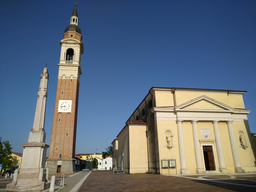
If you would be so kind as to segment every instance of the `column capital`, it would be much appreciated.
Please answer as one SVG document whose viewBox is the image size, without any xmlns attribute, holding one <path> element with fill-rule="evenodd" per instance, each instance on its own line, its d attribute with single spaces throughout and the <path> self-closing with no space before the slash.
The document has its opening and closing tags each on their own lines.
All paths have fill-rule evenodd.
<svg viewBox="0 0 256 192">
<path fill-rule="evenodd" d="M 218 123 L 220 121 L 218 120 L 213 120 L 212 122 L 214 123 Z"/>
<path fill-rule="evenodd" d="M 231 123 L 232 125 L 233 120 L 228 120 L 227 123 L 230 124 Z"/>
<path fill-rule="evenodd" d="M 196 123 L 200 120 L 192 120 L 192 123 Z"/>
<path fill-rule="evenodd" d="M 176 120 L 177 123 L 182 123 L 183 120 Z"/>
</svg>

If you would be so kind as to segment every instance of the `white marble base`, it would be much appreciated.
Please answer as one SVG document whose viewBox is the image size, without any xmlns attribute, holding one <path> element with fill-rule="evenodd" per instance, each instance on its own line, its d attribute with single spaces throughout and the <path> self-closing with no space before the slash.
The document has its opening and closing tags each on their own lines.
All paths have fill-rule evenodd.
<svg viewBox="0 0 256 192">
<path fill-rule="evenodd" d="M 6 189 L 8 191 L 39 191 L 49 188 L 50 183 L 48 182 L 46 182 L 46 169 L 44 168 L 38 169 L 40 168 L 34 169 L 36 168 L 21 168 L 20 172 L 16 181 L 15 180 L 9 184 L 7 184 Z"/>
<path fill-rule="evenodd" d="M 245 173 L 245 170 L 240 167 L 236 167 L 235 170 L 236 173 Z"/>
<path fill-rule="evenodd" d="M 190 174 L 190 171 L 186 169 L 182 168 L 184 169 L 181 168 L 180 170 L 181 174 Z"/>
<path fill-rule="evenodd" d="M 196 171 L 197 169 L 197 174 L 206 174 L 206 171 L 202 168 L 197 168 Z"/>
<path fill-rule="evenodd" d="M 219 168 L 219 171 L 224 174 L 229 174 L 230 173 L 229 170 L 228 170 L 225 168 Z"/>
</svg>

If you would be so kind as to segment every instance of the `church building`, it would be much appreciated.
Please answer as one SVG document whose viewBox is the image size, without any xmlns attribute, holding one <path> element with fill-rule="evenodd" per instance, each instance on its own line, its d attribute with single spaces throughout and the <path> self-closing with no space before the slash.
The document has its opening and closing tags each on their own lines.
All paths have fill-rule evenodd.
<svg viewBox="0 0 256 192">
<path fill-rule="evenodd" d="M 152 87 L 149 92 L 143 100 L 128 119 L 124 127 L 113 141 L 113 170 L 120 171 L 127 173 L 143 173 L 148 172 L 157 173 L 165 175 L 174 174 L 193 174 L 216 173 L 233 173 L 256 172 L 255 161 L 255 150 L 252 144 L 254 138 L 250 131 L 248 123 L 247 115 L 250 111 L 245 109 L 243 96 L 247 91 L 184 88 L 164 87 Z"/>
</svg>

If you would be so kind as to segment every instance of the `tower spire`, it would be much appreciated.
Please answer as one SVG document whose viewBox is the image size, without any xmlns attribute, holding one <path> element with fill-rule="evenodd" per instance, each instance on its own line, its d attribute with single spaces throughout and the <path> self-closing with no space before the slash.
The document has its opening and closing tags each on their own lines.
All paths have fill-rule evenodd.
<svg viewBox="0 0 256 192">
<path fill-rule="evenodd" d="M 75 6 L 72 14 L 70 20 L 70 25 L 77 25 L 78 27 L 78 21 L 77 6 L 77 0 L 75 0 Z"/>
</svg>

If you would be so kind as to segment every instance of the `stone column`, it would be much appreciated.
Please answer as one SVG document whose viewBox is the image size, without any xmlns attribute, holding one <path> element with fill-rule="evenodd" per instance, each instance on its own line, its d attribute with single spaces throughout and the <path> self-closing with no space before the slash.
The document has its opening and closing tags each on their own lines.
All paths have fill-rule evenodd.
<svg viewBox="0 0 256 192">
<path fill-rule="evenodd" d="M 232 124 L 232 121 L 228 121 L 228 127 L 230 140 L 232 152 L 235 166 L 235 172 L 238 173 L 242 173 L 246 172 L 241 168 L 238 152 L 237 147 L 235 140 Z"/>
<path fill-rule="evenodd" d="M 219 169 L 221 173 L 228 173 L 230 172 L 226 169 L 225 164 L 222 148 L 219 132 L 218 125 L 218 121 L 213 121 L 215 136 L 216 143 L 217 149 L 218 158 L 219 162 Z"/>
<path fill-rule="evenodd" d="M 203 167 L 202 165 L 202 161 L 200 149 L 198 134 L 197 125 L 197 121 L 192 121 L 193 131 L 194 144 L 195 152 L 196 161 L 197 169 L 197 173 L 200 174 L 205 174 L 206 172 Z"/>
<path fill-rule="evenodd" d="M 179 145 L 180 161 L 180 166 L 181 164 L 180 170 L 181 174 L 189 174 L 191 173 L 187 170 L 186 163 L 185 152 L 184 143 L 183 136 L 182 125 L 182 121 L 180 120 L 177 121 L 178 131 L 178 137 Z"/>
</svg>

